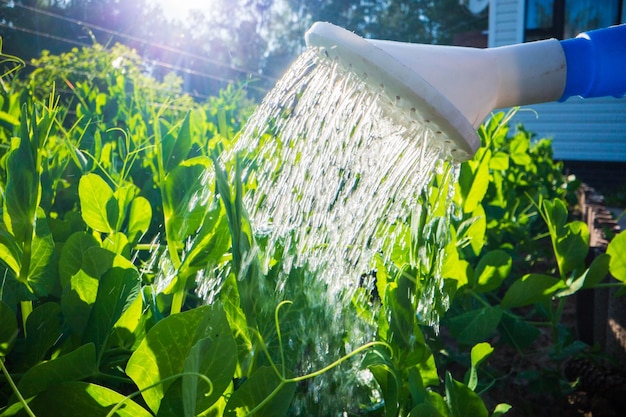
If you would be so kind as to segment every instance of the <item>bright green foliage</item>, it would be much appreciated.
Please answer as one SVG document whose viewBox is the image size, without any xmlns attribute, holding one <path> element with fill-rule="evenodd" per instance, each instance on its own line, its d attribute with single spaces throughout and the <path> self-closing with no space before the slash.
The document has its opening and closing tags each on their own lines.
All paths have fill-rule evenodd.
<svg viewBox="0 0 626 417">
<path fill-rule="evenodd" d="M 548 141 L 534 142 L 523 129 L 510 136 L 505 115 L 496 115 L 479 130 L 484 144 L 472 161 L 437 172 L 410 219 L 389 229 L 398 237 L 376 256 L 371 269 L 349 304 L 329 310 L 324 284 L 305 266 L 292 269 L 287 279 L 279 274 L 291 248 L 276 247 L 274 253 L 264 253 L 267 236 L 256 234 L 243 199 L 256 188 L 254 149 L 227 160 L 250 104 L 235 87 L 202 105 L 176 94 L 177 81 L 160 85 L 141 74 L 131 59 L 112 65 L 124 50 L 116 47 L 110 55 L 98 46 L 57 57 L 46 55 L 25 84 L 2 83 L 0 112 L 0 181 L 3 191 L 0 231 L 0 358 L 2 367 L 0 416 L 92 415 L 96 416 L 321 415 L 343 412 L 366 416 L 433 416 L 437 417 L 490 416 L 480 396 L 498 380 L 489 367 L 489 357 L 500 349 L 497 339 L 524 352 L 538 336 L 537 316 L 553 331 L 552 356 L 562 359 L 579 348 L 559 325 L 566 297 L 601 284 L 609 270 L 619 281 L 626 281 L 623 234 L 616 235 L 606 254 L 585 266 L 590 234 L 584 224 L 570 219 L 567 207 L 568 182 L 551 158 Z M 54 82 L 66 84 L 73 93 L 42 103 L 41 98 Z M 311 328 L 344 328 L 343 332 L 318 338 Z M 74 68 L 88 67 L 94 77 L 75 77 Z M 440 333 L 424 324 L 441 316 Z M 500 403 L 490 415 L 503 415 L 511 407 Z M 322 386 L 332 398 L 310 399 Z M 259 140 L 278 140 L 268 133 Z"/>
</svg>

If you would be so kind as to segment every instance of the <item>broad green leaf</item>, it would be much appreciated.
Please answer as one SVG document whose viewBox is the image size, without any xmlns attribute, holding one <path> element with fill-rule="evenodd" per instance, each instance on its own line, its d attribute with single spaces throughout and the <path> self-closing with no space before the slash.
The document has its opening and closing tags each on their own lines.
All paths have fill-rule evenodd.
<svg viewBox="0 0 626 417">
<path fill-rule="evenodd" d="M 565 225 L 567 221 L 568 212 L 564 202 L 557 199 L 552 201 L 546 200 L 543 203 L 544 211 L 546 215 L 548 224 L 551 229 L 553 233 L 558 233 Z"/>
<path fill-rule="evenodd" d="M 138 296 L 124 312 L 114 326 L 112 338 L 117 342 L 116 345 L 134 351 L 145 335 L 145 322 L 149 319 L 150 315 L 149 309 L 144 312 L 144 306 L 143 297 Z"/>
<path fill-rule="evenodd" d="M 232 394 L 227 404 L 224 417 L 242 417 L 248 415 L 248 412 L 265 400 L 272 392 L 279 388 L 281 381 L 272 368 L 268 367 L 260 367 L 235 391 Z M 258 410 L 258 415 L 266 417 L 282 417 L 286 416 L 294 394 L 296 389 L 296 383 L 285 383 L 278 391 L 271 400 L 266 403 L 262 408 Z"/>
<path fill-rule="evenodd" d="M 193 241 L 190 249 L 185 253 L 180 270 L 180 275 L 186 277 L 204 268 L 212 268 L 219 262 L 230 247 L 231 242 L 227 219 L 223 212 L 221 204 L 215 203 L 205 217 L 201 228 Z"/>
<path fill-rule="evenodd" d="M 488 417 L 489 414 L 481 398 L 468 387 L 460 382 L 454 380 L 448 371 L 445 378 L 446 401 L 450 409 L 452 417 Z"/>
<path fill-rule="evenodd" d="M 10 151 L 6 163 L 6 184 L 4 188 L 4 203 L 3 218 L 6 226 L 19 244 L 31 239 L 34 224 L 36 211 L 41 197 L 40 174 L 40 169 L 38 165 L 38 134 L 35 110 L 29 115 L 26 104 L 24 104 L 22 111 L 19 145 Z M 29 124 L 29 116 L 32 117 Z"/>
<path fill-rule="evenodd" d="M 442 416 L 446 417 L 450 417 L 450 412 L 449 408 L 444 399 L 441 395 L 436 392 L 432 391 L 427 391 L 427 402 L 433 406 Z"/>
<path fill-rule="evenodd" d="M 626 232 L 621 232 L 615 236 L 609 244 L 606 253 L 610 256 L 609 269 L 611 275 L 620 281 L 626 282 Z"/>
<path fill-rule="evenodd" d="M 495 153 L 494 153 L 489 163 L 489 168 L 493 170 L 507 170 L 509 167 L 509 155 L 505 152 L 500 151 Z"/>
<path fill-rule="evenodd" d="M 438 374 L 434 355 L 431 354 L 426 360 L 419 363 L 417 365 L 423 383 L 426 387 L 439 385 L 439 374 Z"/>
<path fill-rule="evenodd" d="M 71 235 L 65 243 L 61 251 L 59 262 L 59 276 L 61 284 L 63 288 L 70 282 L 71 276 L 75 274 L 80 270 L 82 263 L 83 253 L 92 247 L 100 247 L 99 242 L 90 234 L 83 232 L 78 232 Z"/>
<path fill-rule="evenodd" d="M 581 271 L 584 267 L 584 263 L 589 247 L 589 231 L 585 222 L 578 221 L 565 224 L 563 230 L 563 234 L 559 234 L 554 246 L 556 258 L 558 263 L 561 276 L 565 276 L 570 272 L 577 269 Z"/>
<path fill-rule="evenodd" d="M 102 248 L 116 254 L 121 255 L 126 258 L 130 258 L 130 250 L 128 238 L 127 239 L 126 235 L 120 232 L 115 232 L 108 235 L 103 239 L 102 244 Z"/>
<path fill-rule="evenodd" d="M 170 316 L 160 321 L 152 327 L 138 348 L 131 357 L 126 368 L 126 372 L 140 389 L 145 389 L 142 394 L 150 409 L 159 414 L 162 402 L 169 409 L 176 410 L 179 406 L 170 402 L 182 404 L 183 394 L 181 390 L 196 384 L 188 379 L 183 383 L 180 379 L 163 381 L 166 378 L 177 375 L 191 368 L 207 376 L 213 385 L 211 396 L 205 397 L 206 387 L 202 381 L 198 381 L 196 410 L 207 408 L 216 401 L 232 380 L 237 360 L 237 348 L 231 333 L 224 311 L 219 304 L 209 305 Z M 198 356 L 202 349 L 206 349 L 202 355 Z M 153 388 L 147 388 L 155 384 Z"/>
<path fill-rule="evenodd" d="M 0 260 L 6 264 L 17 277 L 20 271 L 22 252 L 16 243 L 15 238 L 11 235 L 4 228 L 0 226 Z"/>
<path fill-rule="evenodd" d="M 119 207 L 111 187 L 98 175 L 90 173 L 85 175 L 80 179 L 78 190 L 82 217 L 86 224 L 95 231 L 107 233 L 112 233 L 117 222 L 119 214 Z"/>
<path fill-rule="evenodd" d="M 522 166 L 526 166 L 532 163 L 532 160 L 528 152 L 529 147 L 530 143 L 527 137 L 523 135 L 516 135 L 510 144 L 510 157 L 513 162 L 518 165 Z"/>
<path fill-rule="evenodd" d="M 468 388 L 474 391 L 478 384 L 478 376 L 477 369 L 480 364 L 489 356 L 490 356 L 494 349 L 489 343 L 483 342 L 476 345 L 472 347 L 470 356 L 471 360 L 471 365 L 468 379 L 467 384 Z"/>
<path fill-rule="evenodd" d="M 450 241 L 445 248 L 445 254 L 442 267 L 441 268 L 441 276 L 445 278 L 454 279 L 457 283 L 457 289 L 460 288 L 468 283 L 467 270 L 467 261 L 459 259 L 459 255 L 455 241 Z"/>
<path fill-rule="evenodd" d="M 459 178 L 460 189 L 463 200 L 463 212 L 468 213 L 473 212 L 483 199 L 488 187 L 489 181 L 489 161 L 491 157 L 491 150 L 484 148 L 476 153 L 475 160 L 464 162 L 461 166 L 461 170 Z"/>
<path fill-rule="evenodd" d="M 469 245 L 469 248 L 472 252 L 472 256 L 477 256 L 480 254 L 485 243 L 485 235 L 487 227 L 487 217 L 485 213 L 485 210 L 481 204 L 478 204 L 472 213 L 471 218 L 465 221 L 469 223 L 469 227 L 462 232 L 459 229 L 459 236 L 462 235 L 462 239 L 468 241 Z"/>
<path fill-rule="evenodd" d="M 97 372 L 96 357 L 95 349 L 93 344 L 87 344 L 81 346 L 73 351 L 64 355 L 55 358 L 49 361 L 41 363 L 31 368 L 23 375 L 18 384 L 18 389 L 26 399 L 58 384 L 65 382 L 81 380 L 93 376 Z"/>
<path fill-rule="evenodd" d="M 597 256 L 592 262 L 585 274 L 585 278 L 583 288 L 591 288 L 602 281 L 606 277 L 608 273 L 610 268 L 610 264 L 611 256 L 606 253 Z M 624 254 L 625 252 L 620 251 L 619 254 Z"/>
<path fill-rule="evenodd" d="M 508 309 L 518 307 L 534 304 L 546 300 L 559 289 L 565 287 L 564 282 L 559 279 L 547 275 L 537 274 L 528 274 L 516 281 L 515 281 L 507 291 L 501 303 L 502 308 Z"/>
<path fill-rule="evenodd" d="M 384 402 L 386 415 L 397 415 L 400 390 L 402 382 L 395 371 L 394 366 L 389 357 L 389 352 L 376 348 L 366 354 L 361 365 L 369 370 L 379 386 Z"/>
<path fill-rule="evenodd" d="M 0 357 L 6 356 L 11 350 L 18 334 L 17 321 L 15 315 L 8 305 L 1 301 L 0 302 Z"/>
<path fill-rule="evenodd" d="M 455 337 L 459 343 L 463 344 L 470 345 L 483 341 L 491 335 L 497 327 L 502 317 L 503 309 L 497 307 L 486 307 L 469 311 L 453 317 L 448 321 L 448 326 L 453 337 Z"/>
<path fill-rule="evenodd" d="M 70 278 L 70 282 L 63 290 L 61 298 L 61 305 L 64 316 L 73 334 L 81 339 L 88 322 L 92 307 L 95 302 L 98 290 L 98 278 L 89 275 L 82 270 L 80 270 Z"/>
<path fill-rule="evenodd" d="M 422 403 L 412 409 L 408 416 L 409 417 L 444 417 L 444 415 L 440 413 L 435 406 L 429 403 Z"/>
<path fill-rule="evenodd" d="M 63 290 L 61 298 L 61 304 L 64 315 L 74 335 L 78 337 L 82 337 L 89 320 L 93 306 L 96 300 L 98 294 L 99 280 L 106 272 L 116 267 L 123 269 L 129 269 L 134 268 L 128 260 L 107 250 L 97 247 L 89 247 L 83 254 L 80 270 L 70 278 L 70 282 Z"/>
<path fill-rule="evenodd" d="M 140 290 L 141 284 L 138 271 L 134 267 L 131 262 L 126 260 L 122 257 L 118 257 L 117 264 L 106 272 L 100 277 L 98 287 L 96 299 L 92 308 L 83 339 L 84 343 L 94 342 L 98 352 L 104 349 L 106 341 L 114 325 L 138 295 Z M 126 263 L 123 267 L 118 265 Z"/>
<path fill-rule="evenodd" d="M 184 165 L 178 166 L 168 173 L 162 188 L 163 208 L 166 231 L 168 239 L 181 244 L 188 237 L 198 231 L 205 216 L 210 191 L 209 186 L 211 174 L 207 168 L 209 162 L 201 157 L 186 161 Z"/>
<path fill-rule="evenodd" d="M 62 323 L 61 308 L 59 304 L 54 302 L 48 302 L 36 307 L 27 318 L 26 325 L 26 335 L 22 348 L 21 364 L 26 368 L 31 367 L 44 360 L 50 348 L 62 338 Z"/>
<path fill-rule="evenodd" d="M 118 214 L 116 222 L 114 225 L 114 229 L 117 231 L 121 230 L 124 221 L 130 204 L 140 191 L 138 187 L 131 183 L 126 183 L 115 190 L 113 194 L 114 198 L 118 205 Z"/>
<path fill-rule="evenodd" d="M 115 405 L 123 403 L 115 413 L 115 417 L 154 417 L 149 412 L 135 402 L 112 390 L 95 384 L 76 381 L 53 385 L 32 399 L 27 400 L 29 406 L 37 417 L 106 417 Z M 27 417 L 28 415 L 23 409 L 21 403 L 16 403 L 3 413 L 1 417 Z"/>
<path fill-rule="evenodd" d="M 152 219 L 152 208 L 148 199 L 138 195 L 131 203 L 129 211 L 128 220 L 127 234 L 129 242 L 137 242 L 148 229 Z"/>
<path fill-rule="evenodd" d="M 176 138 L 175 138 L 170 134 L 166 135 L 162 142 L 163 154 L 163 164 L 167 172 L 171 171 L 185 159 L 189 153 L 192 144 L 191 137 L 190 121 L 191 113 L 187 112 Z"/>
<path fill-rule="evenodd" d="M 577 276 L 573 275 L 565 281 L 567 287 L 555 293 L 557 297 L 564 297 L 572 295 L 584 288 L 592 288 L 601 281 L 608 275 L 609 271 L 610 256 L 604 253 L 597 256 L 592 262 L 588 269 L 585 270 L 581 275 Z"/>
<path fill-rule="evenodd" d="M 511 270 L 512 264 L 512 259 L 510 255 L 501 250 L 495 250 L 487 253 L 481 257 L 476 268 L 474 275 L 476 281 L 474 288 L 476 292 L 488 292 L 497 289 L 508 276 Z"/>
<path fill-rule="evenodd" d="M 60 288 L 55 288 L 58 284 L 57 273 L 58 269 L 57 262 L 57 257 L 55 251 L 55 243 L 49 230 L 47 220 L 43 209 L 39 208 L 36 213 L 36 220 L 35 233 L 32 240 L 30 265 L 27 278 L 29 287 L 40 297 L 46 296 L 54 292 L 58 294 Z"/>
</svg>

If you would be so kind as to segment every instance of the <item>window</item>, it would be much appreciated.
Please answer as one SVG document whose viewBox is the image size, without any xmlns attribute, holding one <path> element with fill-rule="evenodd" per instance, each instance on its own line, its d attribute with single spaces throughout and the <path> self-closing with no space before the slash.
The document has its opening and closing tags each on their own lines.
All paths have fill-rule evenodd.
<svg viewBox="0 0 626 417">
<path fill-rule="evenodd" d="M 571 38 L 582 32 L 626 22 L 626 0 L 526 0 L 525 41 L 529 41 L 549 38 L 566 39 Z"/>
</svg>

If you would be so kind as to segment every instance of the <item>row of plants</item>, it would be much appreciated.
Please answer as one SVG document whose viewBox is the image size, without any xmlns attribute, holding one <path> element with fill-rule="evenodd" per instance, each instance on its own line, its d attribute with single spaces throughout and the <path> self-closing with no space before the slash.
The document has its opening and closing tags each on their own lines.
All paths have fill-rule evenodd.
<svg viewBox="0 0 626 417">
<path fill-rule="evenodd" d="M 614 237 L 606 254 L 585 265 L 590 236 L 585 224 L 569 217 L 568 202 L 576 183 L 563 176 L 561 166 L 553 161 L 549 141 L 534 141 L 522 128 L 511 134 L 506 114 L 495 114 L 479 131 L 483 145 L 472 160 L 461 164 L 458 175 L 436 174 L 411 219 L 396 226 L 397 237 L 374 262 L 371 283 L 358 290 L 351 304 L 329 309 L 322 285 L 307 268 L 294 268 L 281 291 L 277 291 L 282 259 L 281 249 L 264 254 L 265 236 L 255 233 L 243 202 L 246 192 L 255 186 L 246 173 L 254 167 L 252 154 L 225 159 L 253 106 L 241 88 L 231 87 L 206 103 L 195 103 L 182 93 L 175 77 L 160 83 L 146 76 L 132 52 L 118 46 L 109 51 L 97 45 L 58 56 L 43 55 L 34 72 L 19 78 L 4 77 L 0 97 L 0 181 L 2 188 L 0 319 L 0 416 L 234 416 L 335 415 L 480 417 L 504 415 L 511 406 L 485 403 L 484 394 L 502 379 L 488 368 L 488 358 L 505 344 L 524 352 L 545 325 L 552 330 L 551 352 L 556 364 L 585 348 L 560 324 L 565 301 L 579 290 L 607 285 L 621 286 L 626 277 L 624 233 Z M 441 278 L 446 299 L 434 304 L 443 318 L 437 332 L 415 315 L 427 281 Z M 337 321 L 345 331 L 320 341 L 312 329 L 337 328 Z M 609 271 L 619 282 L 603 283 Z M 448 208 L 453 204 L 450 223 L 443 221 Z M 454 187 L 453 202 L 448 201 L 450 187 Z"/>
</svg>

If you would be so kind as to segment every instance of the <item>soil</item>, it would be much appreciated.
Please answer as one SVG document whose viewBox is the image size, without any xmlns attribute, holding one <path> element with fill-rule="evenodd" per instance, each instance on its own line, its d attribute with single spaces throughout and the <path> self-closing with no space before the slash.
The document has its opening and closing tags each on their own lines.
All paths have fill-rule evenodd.
<svg viewBox="0 0 626 417">
<path fill-rule="evenodd" d="M 489 359 L 489 364 L 501 378 L 483 397 L 488 405 L 488 409 L 493 410 L 496 404 L 502 402 L 509 403 L 513 408 L 504 416 L 509 417 L 626 417 L 626 374 L 623 367 L 617 365 L 603 353 L 583 351 L 559 363 L 549 356 L 549 347 L 553 345 L 551 331 L 542 329 L 541 334 L 530 349 L 523 354 L 501 343 Z M 575 333 L 576 319 L 575 300 L 568 300 L 561 322 Z"/>
</svg>

